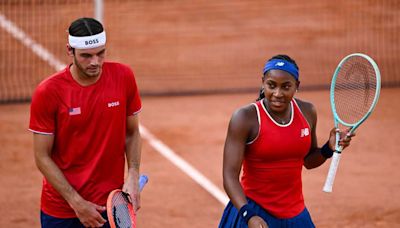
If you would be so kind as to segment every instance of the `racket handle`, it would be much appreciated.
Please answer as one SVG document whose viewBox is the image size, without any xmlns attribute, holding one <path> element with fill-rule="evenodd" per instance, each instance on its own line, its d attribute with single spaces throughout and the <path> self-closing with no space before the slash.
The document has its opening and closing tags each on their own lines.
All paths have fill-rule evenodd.
<svg viewBox="0 0 400 228">
<path fill-rule="evenodd" d="M 323 189 L 323 191 L 328 193 L 332 192 L 333 186 L 334 181 L 337 170 L 339 163 L 341 155 L 342 154 L 335 151 L 333 155 L 329 170 L 325 183 Z"/>
<path fill-rule="evenodd" d="M 148 176 L 146 175 L 140 175 L 139 180 L 139 191 L 141 192 L 144 187 L 148 182 Z"/>
</svg>

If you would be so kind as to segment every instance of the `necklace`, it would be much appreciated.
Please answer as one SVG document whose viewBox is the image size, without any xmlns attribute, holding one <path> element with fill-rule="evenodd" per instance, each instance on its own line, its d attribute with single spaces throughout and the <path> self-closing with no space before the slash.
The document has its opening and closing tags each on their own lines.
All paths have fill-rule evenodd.
<svg viewBox="0 0 400 228">
<path fill-rule="evenodd" d="M 291 118 L 291 103 L 289 109 L 289 111 L 287 115 L 286 112 L 284 117 L 281 117 L 276 114 L 271 110 L 270 111 L 269 105 L 265 105 L 266 107 L 267 112 L 269 113 L 274 120 L 280 124 L 284 124 L 283 125 L 289 122 Z"/>
</svg>

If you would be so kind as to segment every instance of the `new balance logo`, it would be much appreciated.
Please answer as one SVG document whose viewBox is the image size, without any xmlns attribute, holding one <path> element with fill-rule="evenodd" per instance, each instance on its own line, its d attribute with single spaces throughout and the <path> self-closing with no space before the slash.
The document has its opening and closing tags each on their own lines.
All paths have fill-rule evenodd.
<svg viewBox="0 0 400 228">
<path fill-rule="evenodd" d="M 309 135 L 309 129 L 307 128 L 303 128 L 305 129 L 301 129 L 301 137 L 304 137 Z"/>
<path fill-rule="evenodd" d="M 112 102 L 108 103 L 108 107 L 110 108 L 111 107 L 115 107 L 120 105 L 119 101 L 114 101 L 116 102 Z"/>
</svg>

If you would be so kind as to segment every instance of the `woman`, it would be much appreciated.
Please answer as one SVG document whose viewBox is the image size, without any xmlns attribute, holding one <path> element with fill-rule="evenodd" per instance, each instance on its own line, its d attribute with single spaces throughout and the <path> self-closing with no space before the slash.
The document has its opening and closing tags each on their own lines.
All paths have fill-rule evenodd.
<svg viewBox="0 0 400 228">
<path fill-rule="evenodd" d="M 263 70 L 262 87 L 259 98 L 256 103 L 250 104 L 239 109 L 233 114 L 229 126 L 224 151 L 223 171 L 224 187 L 230 199 L 222 217 L 219 227 L 224 228 L 254 227 L 258 228 L 273 227 L 315 227 L 304 204 L 302 189 L 301 172 L 303 164 L 307 169 L 317 168 L 332 156 L 335 145 L 335 129 L 331 130 L 328 141 L 322 148 L 318 148 L 317 143 L 316 131 L 317 115 L 314 106 L 310 103 L 294 98 L 300 83 L 297 63 L 286 55 L 277 55 L 268 60 Z M 341 137 L 339 144 L 344 148 L 348 146 L 352 136 L 346 131 L 340 133 Z M 243 172 L 240 183 L 239 176 L 242 168 Z"/>
</svg>

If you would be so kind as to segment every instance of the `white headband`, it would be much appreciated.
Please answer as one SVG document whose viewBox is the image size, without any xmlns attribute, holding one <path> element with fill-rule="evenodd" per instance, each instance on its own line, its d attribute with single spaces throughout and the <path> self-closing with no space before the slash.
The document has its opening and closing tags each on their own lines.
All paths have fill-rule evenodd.
<svg viewBox="0 0 400 228">
<path fill-rule="evenodd" d="M 73 48 L 82 49 L 86 49 L 95 48 L 100 46 L 105 45 L 106 41 L 106 34 L 104 30 L 103 32 L 95 35 L 90 36 L 78 37 L 69 35 L 69 45 Z"/>
</svg>

